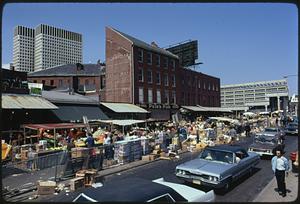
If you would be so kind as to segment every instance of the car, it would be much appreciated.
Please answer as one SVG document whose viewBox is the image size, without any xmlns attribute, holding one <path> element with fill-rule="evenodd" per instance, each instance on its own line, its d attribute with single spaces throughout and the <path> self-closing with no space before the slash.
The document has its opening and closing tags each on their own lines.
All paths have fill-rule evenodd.
<svg viewBox="0 0 300 204">
<path fill-rule="evenodd" d="M 213 190 L 206 192 L 202 191 L 186 185 L 170 182 L 165 181 L 162 177 L 154 180 L 148 180 L 141 178 L 133 177 L 129 177 L 113 182 L 104 183 L 101 187 L 95 188 L 91 187 L 79 190 L 71 193 L 67 197 L 64 193 L 56 196 L 52 199 L 47 198 L 47 202 L 115 202 L 214 202 L 215 198 L 215 194 Z"/>
<path fill-rule="evenodd" d="M 248 151 L 251 152 L 255 152 L 259 154 L 261 156 L 273 156 L 274 154 L 274 149 L 279 147 L 283 149 L 284 149 L 285 145 L 284 142 L 278 134 L 276 134 L 268 132 L 261 132 L 263 133 L 258 133 L 255 135 L 254 142 L 248 147 Z"/>
<path fill-rule="evenodd" d="M 293 122 L 294 123 L 289 123 L 286 127 L 284 131 L 286 135 L 298 135 L 298 124 Z"/>
<path fill-rule="evenodd" d="M 242 176 L 247 173 L 252 173 L 253 169 L 258 164 L 260 160 L 260 156 L 253 152 L 248 152 L 242 147 L 238 145 L 231 145 L 223 144 L 221 145 L 211 146 L 207 147 L 203 150 L 197 158 L 192 160 L 176 166 L 176 171 L 175 173 L 178 178 L 188 182 L 200 185 L 214 188 L 218 190 L 223 190 L 227 191 L 230 187 L 232 182 L 238 179 Z"/>
<path fill-rule="evenodd" d="M 282 138 L 284 140 L 286 135 L 283 128 L 279 127 L 267 127 L 269 128 L 265 128 L 264 131 L 265 132 L 269 134 L 273 134 L 277 135 L 277 136 Z"/>
</svg>

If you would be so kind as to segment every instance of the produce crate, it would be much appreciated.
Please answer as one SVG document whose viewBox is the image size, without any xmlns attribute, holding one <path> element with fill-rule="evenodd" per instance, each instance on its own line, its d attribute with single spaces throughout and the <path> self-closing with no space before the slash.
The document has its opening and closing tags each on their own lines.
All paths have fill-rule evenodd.
<svg viewBox="0 0 300 204">
<path fill-rule="evenodd" d="M 46 195 L 53 194 L 55 193 L 56 183 L 57 182 L 51 181 L 39 181 L 37 187 L 38 195 Z"/>
<path fill-rule="evenodd" d="M 82 187 L 84 187 L 84 177 L 76 177 L 78 178 L 74 178 L 70 180 L 70 190 L 73 191 L 74 191 Z"/>
</svg>

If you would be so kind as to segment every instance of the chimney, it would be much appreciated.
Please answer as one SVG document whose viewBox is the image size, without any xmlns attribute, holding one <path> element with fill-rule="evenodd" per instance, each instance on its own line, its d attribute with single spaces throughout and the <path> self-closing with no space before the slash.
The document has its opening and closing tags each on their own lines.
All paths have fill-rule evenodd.
<svg viewBox="0 0 300 204">
<path fill-rule="evenodd" d="M 159 48 L 157 44 L 153 41 L 152 43 L 151 41 L 151 46 Z"/>
</svg>

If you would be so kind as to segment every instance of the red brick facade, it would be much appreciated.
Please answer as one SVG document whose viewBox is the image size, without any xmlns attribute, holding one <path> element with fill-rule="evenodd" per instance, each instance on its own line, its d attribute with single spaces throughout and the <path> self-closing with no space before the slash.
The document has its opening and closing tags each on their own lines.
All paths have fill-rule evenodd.
<svg viewBox="0 0 300 204">
<path fill-rule="evenodd" d="M 73 87 L 73 77 L 71 76 L 56 76 L 58 77 L 52 76 L 51 77 L 45 76 L 38 76 L 32 77 L 34 76 L 28 76 L 28 82 L 37 83 L 42 83 L 45 85 L 49 86 L 53 86 L 57 88 L 62 88 Z M 94 84 L 96 88 L 96 92 L 99 93 L 100 89 L 100 76 L 79 76 L 78 79 L 79 85 L 90 85 Z"/>
<path fill-rule="evenodd" d="M 220 79 L 187 69 L 181 67 L 177 58 L 160 52 L 155 52 L 154 49 L 147 49 L 134 45 L 131 41 L 121 34 L 110 28 L 106 28 L 106 78 L 105 99 L 101 101 L 114 102 L 123 102 L 143 105 L 155 104 L 170 104 L 185 105 L 220 106 Z M 161 99 L 160 103 L 158 100 L 157 91 L 160 91 Z M 152 91 L 152 97 L 148 95 Z M 159 57 L 160 64 L 157 63 Z M 175 94 L 175 100 L 172 98 Z M 153 60 L 149 61 L 150 57 Z M 164 60 L 167 59 L 166 64 Z M 152 74 L 152 77 L 148 77 Z M 173 82 L 175 77 L 175 82 Z"/>
<path fill-rule="evenodd" d="M 133 103 L 133 91 L 132 76 L 131 72 L 132 68 L 132 43 L 128 40 L 109 28 L 106 28 L 106 74 L 105 78 L 106 82 L 105 89 L 105 101 L 110 102 L 116 102 Z"/>
</svg>

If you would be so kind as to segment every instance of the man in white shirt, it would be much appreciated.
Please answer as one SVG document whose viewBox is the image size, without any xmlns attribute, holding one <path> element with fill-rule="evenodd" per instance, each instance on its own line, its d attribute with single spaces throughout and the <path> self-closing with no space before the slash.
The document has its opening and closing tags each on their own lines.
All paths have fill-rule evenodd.
<svg viewBox="0 0 300 204">
<path fill-rule="evenodd" d="M 276 150 L 276 156 L 273 157 L 271 162 L 272 164 L 272 169 L 275 175 L 277 182 L 278 190 L 279 194 L 283 196 L 284 198 L 286 195 L 286 189 L 285 178 L 285 174 L 288 174 L 289 169 L 290 169 L 288 160 L 283 156 L 283 148 L 282 150 L 281 148 Z"/>
</svg>

